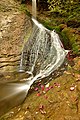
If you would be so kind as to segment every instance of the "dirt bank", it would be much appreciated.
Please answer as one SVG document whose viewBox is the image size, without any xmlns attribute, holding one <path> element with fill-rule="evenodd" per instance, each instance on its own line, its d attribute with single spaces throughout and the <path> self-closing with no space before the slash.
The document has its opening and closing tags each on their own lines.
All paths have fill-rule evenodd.
<svg viewBox="0 0 80 120">
<path fill-rule="evenodd" d="M 25 41 L 24 40 L 24 36 L 25 38 L 27 34 L 27 37 L 28 37 L 31 30 L 31 25 L 29 17 L 26 16 L 25 13 L 24 13 L 19 10 L 20 8 L 20 7 L 19 3 L 18 3 L 13 0 L 1 0 L 0 3 L 0 72 L 10 70 L 8 71 L 18 70 L 18 69 L 20 62 L 20 57 L 22 49 L 23 46 Z M 25 39 L 27 40 L 27 38 Z"/>
</svg>

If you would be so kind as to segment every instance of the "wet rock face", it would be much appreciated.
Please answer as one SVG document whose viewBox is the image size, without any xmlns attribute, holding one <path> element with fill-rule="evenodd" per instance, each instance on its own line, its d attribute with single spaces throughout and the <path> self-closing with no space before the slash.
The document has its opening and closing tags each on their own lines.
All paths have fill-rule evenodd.
<svg viewBox="0 0 80 120">
<path fill-rule="evenodd" d="M 19 9 L 20 5 L 16 2 L 14 0 L 10 0 L 6 1 L 7 0 L 3 0 L 1 1 L 0 2 L 0 9 L 1 7 L 0 12 L 0 72 L 8 70 L 12 71 L 14 68 L 14 71 L 17 67 L 17 70 L 20 63 L 20 57 L 23 45 L 24 45 L 24 39 L 25 35 L 27 35 L 29 31 L 30 34 L 30 30 L 31 24 L 29 18 L 23 13 L 19 11 Z"/>
</svg>

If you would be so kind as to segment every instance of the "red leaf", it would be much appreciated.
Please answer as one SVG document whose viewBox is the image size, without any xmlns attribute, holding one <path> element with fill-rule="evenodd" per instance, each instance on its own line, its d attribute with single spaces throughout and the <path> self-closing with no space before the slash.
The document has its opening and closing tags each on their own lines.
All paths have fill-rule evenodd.
<svg viewBox="0 0 80 120">
<path fill-rule="evenodd" d="M 37 88 L 36 86 L 35 91 L 38 91 L 38 87 Z"/>
<path fill-rule="evenodd" d="M 50 86 L 49 89 L 52 89 L 53 87 L 54 86 Z"/>
<path fill-rule="evenodd" d="M 40 96 L 42 94 L 38 93 L 37 92 L 37 96 Z"/>
<path fill-rule="evenodd" d="M 46 91 L 49 91 L 51 89 L 48 87 L 47 86 Z"/>
<path fill-rule="evenodd" d="M 42 91 L 44 91 L 44 86 L 42 84 L 41 87 Z"/>
<path fill-rule="evenodd" d="M 45 95 L 44 98 L 47 99 L 48 99 L 48 96 Z"/>
</svg>

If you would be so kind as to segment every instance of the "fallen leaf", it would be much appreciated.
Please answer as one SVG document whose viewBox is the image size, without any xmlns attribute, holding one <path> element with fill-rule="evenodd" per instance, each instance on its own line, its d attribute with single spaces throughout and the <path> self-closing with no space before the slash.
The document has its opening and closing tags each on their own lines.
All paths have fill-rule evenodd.
<svg viewBox="0 0 80 120">
<path fill-rule="evenodd" d="M 72 51 L 68 52 L 67 56 L 66 56 L 69 61 L 72 61 L 74 59 L 70 56 L 72 56 L 71 52 Z"/>
<path fill-rule="evenodd" d="M 55 86 L 60 87 L 60 84 L 58 83 L 54 83 Z"/>
<path fill-rule="evenodd" d="M 49 100 L 48 101 L 49 103 L 53 103 L 53 101 Z"/>
<path fill-rule="evenodd" d="M 38 85 L 39 86 L 42 84 L 39 82 Z"/>
<path fill-rule="evenodd" d="M 44 107 L 45 106 L 41 105 L 40 104 L 39 109 L 44 109 Z"/>
<path fill-rule="evenodd" d="M 71 88 L 70 86 L 70 91 L 72 91 L 76 88 L 73 86 Z"/>
<path fill-rule="evenodd" d="M 47 111 L 43 110 L 40 109 L 41 114 L 46 114 L 46 112 Z"/>
<path fill-rule="evenodd" d="M 35 91 L 38 91 L 38 87 L 37 88 L 36 86 Z"/>
<path fill-rule="evenodd" d="M 64 73 L 69 75 L 70 74 L 72 73 L 65 71 L 64 72 Z"/>
<path fill-rule="evenodd" d="M 40 96 L 41 94 L 42 93 L 37 93 L 37 96 Z"/>
<path fill-rule="evenodd" d="M 41 85 L 41 90 L 44 91 L 44 87 L 45 86 Z"/>
<path fill-rule="evenodd" d="M 50 86 L 49 89 L 52 89 L 53 87 L 54 86 Z"/>
<path fill-rule="evenodd" d="M 50 90 L 48 86 L 46 89 L 46 91 L 49 91 Z"/>
<path fill-rule="evenodd" d="M 44 94 L 47 92 L 43 91 Z"/>
</svg>

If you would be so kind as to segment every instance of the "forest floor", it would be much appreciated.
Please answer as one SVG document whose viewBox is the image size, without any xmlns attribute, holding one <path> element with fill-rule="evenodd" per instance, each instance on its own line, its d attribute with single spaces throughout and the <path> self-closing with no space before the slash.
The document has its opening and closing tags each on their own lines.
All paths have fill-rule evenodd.
<svg viewBox="0 0 80 120">
<path fill-rule="evenodd" d="M 44 78 L 43 80 L 38 82 L 32 86 L 24 102 L 20 105 L 10 110 L 10 111 L 0 118 L 0 120 L 48 120 L 80 120 L 80 59 L 79 55 L 75 55 L 77 56 L 72 58 L 68 57 L 68 62 L 66 66 L 66 69 L 62 68 L 63 70 L 62 74 L 59 72 L 56 73 L 56 77 L 54 77 L 55 75 L 53 72 L 52 77 L 53 78 L 46 78 L 46 81 L 50 81 L 45 84 Z M 1 82 L 5 80 L 7 81 L 11 80 L 16 79 L 16 80 L 25 78 L 27 76 L 24 74 L 21 75 L 14 72 L 18 70 L 20 62 L 20 57 L 23 46 L 25 42 L 25 40 L 24 39 L 29 37 L 31 30 L 31 25 L 30 18 L 26 16 L 24 12 L 21 11 L 19 3 L 14 1 L 15 0 L 1 0 L 0 3 L 0 80 Z M 78 37 L 80 37 L 79 30 L 72 31 L 72 27 L 71 29 L 71 34 L 78 34 Z M 80 42 L 78 38 L 79 43 L 80 45 Z M 14 104 L 14 99 L 13 102 Z"/>
</svg>

